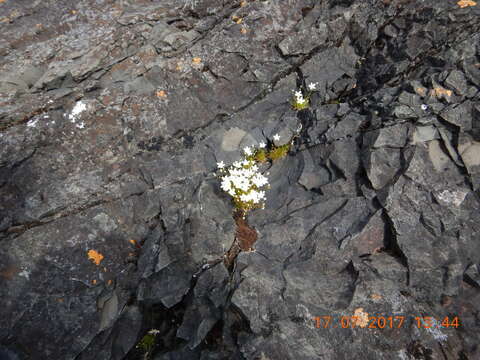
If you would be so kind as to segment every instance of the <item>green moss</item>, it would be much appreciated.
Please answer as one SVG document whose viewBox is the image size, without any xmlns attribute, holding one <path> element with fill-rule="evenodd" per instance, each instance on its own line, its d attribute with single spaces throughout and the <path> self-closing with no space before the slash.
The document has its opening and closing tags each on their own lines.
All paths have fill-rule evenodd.
<svg viewBox="0 0 480 360">
<path fill-rule="evenodd" d="M 141 349 L 147 354 L 149 354 L 153 349 L 155 345 L 155 341 L 156 337 L 154 334 L 148 333 L 140 340 L 140 341 L 137 345 L 137 347 Z"/>
<path fill-rule="evenodd" d="M 328 104 L 340 104 L 340 100 L 338 99 L 333 99 L 329 101 Z"/>
<path fill-rule="evenodd" d="M 255 154 L 255 158 L 254 159 L 255 161 L 260 163 L 264 163 L 268 160 L 268 156 L 266 150 L 264 149 L 258 149 Z"/>
<path fill-rule="evenodd" d="M 307 97 L 304 102 L 300 103 L 295 100 L 295 97 L 293 97 L 293 99 L 291 101 L 292 108 L 297 111 L 303 110 L 309 107 L 310 103 L 309 102 L 309 98 Z"/>
<path fill-rule="evenodd" d="M 273 161 L 285 157 L 288 153 L 290 149 L 291 145 L 289 143 L 287 144 L 276 147 L 273 147 L 268 154 L 269 159 L 270 159 Z"/>
</svg>

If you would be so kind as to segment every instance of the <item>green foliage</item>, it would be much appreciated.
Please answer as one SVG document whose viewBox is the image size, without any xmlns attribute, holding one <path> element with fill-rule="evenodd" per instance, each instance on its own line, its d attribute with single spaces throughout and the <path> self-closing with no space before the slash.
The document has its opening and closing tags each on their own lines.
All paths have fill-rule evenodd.
<svg viewBox="0 0 480 360">
<path fill-rule="evenodd" d="M 269 151 L 268 156 L 270 160 L 274 161 L 282 158 L 286 156 L 290 150 L 291 146 L 291 144 L 290 143 L 276 147 L 274 147 Z"/>
<path fill-rule="evenodd" d="M 265 149 L 261 148 L 263 149 L 258 149 L 255 153 L 254 160 L 260 163 L 266 163 L 264 162 L 268 161 L 268 155 Z"/>
<path fill-rule="evenodd" d="M 309 98 L 304 98 L 302 102 L 297 100 L 296 96 L 295 98 L 294 96 L 291 102 L 292 108 L 297 111 L 303 110 L 308 108 L 310 104 Z"/>
<path fill-rule="evenodd" d="M 137 345 L 136 347 L 140 349 L 144 352 L 144 359 L 149 359 L 152 352 L 156 344 L 156 337 L 160 331 L 152 329 L 143 337 Z"/>
</svg>

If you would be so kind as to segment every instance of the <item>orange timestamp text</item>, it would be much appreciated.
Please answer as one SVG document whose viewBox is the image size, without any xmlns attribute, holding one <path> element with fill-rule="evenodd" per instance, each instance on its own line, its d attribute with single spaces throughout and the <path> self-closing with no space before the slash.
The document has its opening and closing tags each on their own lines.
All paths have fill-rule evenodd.
<svg viewBox="0 0 480 360">
<path fill-rule="evenodd" d="M 392 329 L 396 328 L 400 328 L 406 324 L 404 323 L 411 324 L 420 328 L 457 328 L 461 325 L 458 316 L 450 317 L 437 318 L 430 316 L 411 316 L 407 317 L 402 315 L 386 316 L 355 316 L 355 315 L 335 317 L 327 315 L 328 316 L 317 316 L 313 318 L 314 322 L 316 328 L 360 328 L 381 329 L 388 328 Z"/>
</svg>

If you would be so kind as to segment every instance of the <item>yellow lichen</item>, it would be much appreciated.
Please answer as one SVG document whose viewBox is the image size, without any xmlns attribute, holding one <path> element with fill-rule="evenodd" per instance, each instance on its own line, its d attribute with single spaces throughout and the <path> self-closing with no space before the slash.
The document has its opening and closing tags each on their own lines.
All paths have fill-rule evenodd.
<svg viewBox="0 0 480 360">
<path fill-rule="evenodd" d="M 91 260 L 98 266 L 100 263 L 104 258 L 104 256 L 100 253 L 94 250 L 89 250 L 88 253 L 88 258 Z"/>
<path fill-rule="evenodd" d="M 476 2 L 471 0 L 461 0 L 456 4 L 461 8 L 463 8 L 471 6 L 475 6 L 476 4 Z"/>
</svg>

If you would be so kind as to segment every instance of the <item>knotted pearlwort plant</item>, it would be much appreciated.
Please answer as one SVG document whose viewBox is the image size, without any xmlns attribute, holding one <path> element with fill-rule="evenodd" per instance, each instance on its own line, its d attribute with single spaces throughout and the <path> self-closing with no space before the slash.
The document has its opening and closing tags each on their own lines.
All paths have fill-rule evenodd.
<svg viewBox="0 0 480 360">
<path fill-rule="evenodd" d="M 249 210 L 257 208 L 264 208 L 265 196 L 265 190 L 269 187 L 268 180 L 260 171 L 254 157 L 254 149 L 247 147 L 243 150 L 246 156 L 242 161 L 237 161 L 227 168 L 222 161 L 217 164 L 221 179 L 221 188 L 232 197 L 236 209 L 242 212 L 243 218 Z"/>
<path fill-rule="evenodd" d="M 294 95 L 291 101 L 291 106 L 292 104 L 293 109 L 299 111 L 308 108 L 310 104 L 310 98 L 313 93 L 316 89 L 317 83 L 311 83 L 307 85 L 307 87 L 306 91 L 302 92 L 302 89 L 297 90 L 293 90 Z"/>
<path fill-rule="evenodd" d="M 236 210 L 244 219 L 248 211 L 260 208 L 264 208 L 266 199 L 265 192 L 270 186 L 267 177 L 262 174 L 259 167 L 260 164 L 270 161 L 274 161 L 286 156 L 291 148 L 291 143 L 278 146 L 272 144 L 269 147 L 262 141 L 257 148 L 247 146 L 243 149 L 244 157 L 240 161 L 236 161 L 231 165 L 227 167 L 223 161 L 217 162 L 218 174 L 221 180 L 221 188 L 231 196 Z M 273 137 L 273 141 L 280 141 L 280 136 L 276 133 Z"/>
</svg>

